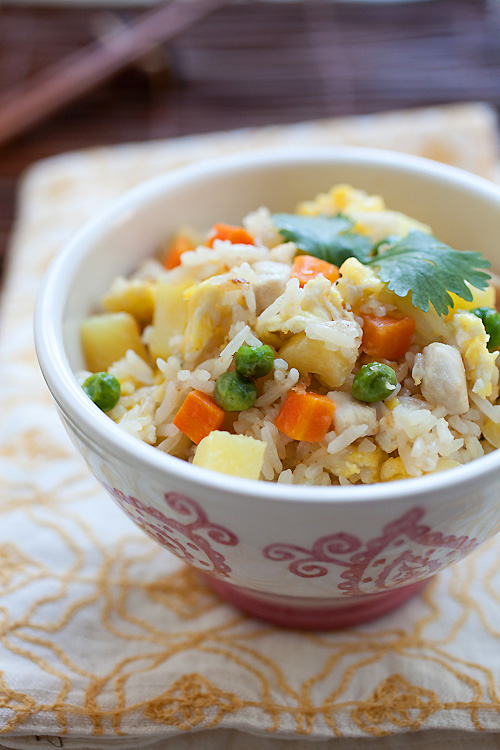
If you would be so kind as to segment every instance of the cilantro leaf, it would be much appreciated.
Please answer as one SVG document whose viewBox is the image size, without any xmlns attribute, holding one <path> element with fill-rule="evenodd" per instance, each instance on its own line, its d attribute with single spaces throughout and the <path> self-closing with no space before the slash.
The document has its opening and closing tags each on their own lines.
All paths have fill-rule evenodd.
<svg viewBox="0 0 500 750">
<path fill-rule="evenodd" d="M 353 223 L 350 219 L 340 214 L 331 218 L 325 217 L 313 217 L 288 214 L 275 214 L 272 218 L 274 224 L 286 241 L 293 241 L 302 252 L 311 255 L 339 266 L 349 257 L 354 257 L 364 264 L 370 257 L 372 249 L 372 243 L 368 237 L 352 231 Z"/>
<path fill-rule="evenodd" d="M 471 251 L 456 251 L 432 236 L 420 231 L 413 230 L 406 236 L 376 256 L 366 261 L 367 265 L 378 266 L 378 275 L 396 295 L 404 297 L 411 291 L 413 305 L 427 313 L 430 302 L 439 315 L 445 315 L 454 303 L 448 292 L 452 292 L 464 300 L 471 301 L 474 295 L 464 281 L 479 289 L 486 289 L 490 275 L 478 270 L 492 265 L 480 253 Z"/>
</svg>

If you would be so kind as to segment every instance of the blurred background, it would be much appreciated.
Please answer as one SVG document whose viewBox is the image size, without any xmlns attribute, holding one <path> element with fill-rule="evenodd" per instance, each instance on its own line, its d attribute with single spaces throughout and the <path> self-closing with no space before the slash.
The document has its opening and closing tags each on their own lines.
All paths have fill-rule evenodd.
<svg viewBox="0 0 500 750">
<path fill-rule="evenodd" d="M 4 252 L 16 211 L 16 192 L 20 175 L 33 162 L 65 151 L 107 144 L 142 141 L 251 126 L 284 123 L 466 101 L 485 101 L 500 112 L 500 0 L 422 0 L 415 2 L 363 2 L 359 0 L 239 0 L 177 0 L 171 8 L 126 0 L 122 4 L 113 0 L 58 0 L 49 5 L 31 0 L 13 0 L 0 6 L 0 257 Z"/>
</svg>

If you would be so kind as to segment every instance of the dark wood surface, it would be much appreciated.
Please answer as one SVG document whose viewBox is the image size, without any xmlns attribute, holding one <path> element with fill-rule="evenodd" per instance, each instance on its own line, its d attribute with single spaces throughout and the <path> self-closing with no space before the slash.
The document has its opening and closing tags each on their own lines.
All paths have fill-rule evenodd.
<svg viewBox="0 0 500 750">
<path fill-rule="evenodd" d="M 251 1 L 229 3 L 156 53 L 151 63 L 165 67 L 153 76 L 136 67 L 123 71 L 113 80 L 0 150 L 0 259 L 6 247 L 16 212 L 16 192 L 19 176 L 32 162 L 64 151 L 105 144 L 154 139 L 247 126 L 280 123 L 461 101 L 487 101 L 500 112 L 500 2 L 496 0 L 430 0 L 412 3 L 349 3 L 315 0 L 270 3 Z M 28 80 L 30 76 L 94 40 L 96 27 L 108 21 L 105 10 L 94 8 L 44 8 L 4 6 L 0 10 L 0 92 Z M 130 22 L 145 10 L 131 7 L 118 12 L 121 19 Z"/>
</svg>

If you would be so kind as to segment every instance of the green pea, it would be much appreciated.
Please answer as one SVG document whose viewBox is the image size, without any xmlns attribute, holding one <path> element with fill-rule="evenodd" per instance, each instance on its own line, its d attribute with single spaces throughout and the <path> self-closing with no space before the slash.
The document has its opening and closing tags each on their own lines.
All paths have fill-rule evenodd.
<svg viewBox="0 0 500 750">
<path fill-rule="evenodd" d="M 395 371 L 387 365 L 377 362 L 372 362 L 362 366 L 354 378 L 352 386 L 352 393 L 353 397 L 361 401 L 368 402 L 374 402 L 383 400 L 392 394 L 397 384 L 397 380 Z"/>
<path fill-rule="evenodd" d="M 215 386 L 214 397 L 217 404 L 226 411 L 242 411 L 251 408 L 254 404 L 257 398 L 257 388 L 254 382 L 249 378 L 243 376 L 237 372 L 227 372 L 218 377 Z"/>
<path fill-rule="evenodd" d="M 111 410 L 117 403 L 121 394 L 121 389 L 119 381 L 112 375 L 105 372 L 99 372 L 88 377 L 83 384 L 82 388 L 90 398 L 102 411 L 107 412 Z"/>
<path fill-rule="evenodd" d="M 274 353 L 270 346 L 264 345 L 253 347 L 243 345 L 237 351 L 235 357 L 235 365 L 237 372 L 246 377 L 257 378 L 263 377 L 269 374 L 273 368 L 274 360 Z"/>
<path fill-rule="evenodd" d="M 490 352 L 500 347 L 500 315 L 495 309 L 488 307 L 479 307 L 471 310 L 472 313 L 481 318 L 486 332 L 489 336 L 487 347 Z"/>
</svg>

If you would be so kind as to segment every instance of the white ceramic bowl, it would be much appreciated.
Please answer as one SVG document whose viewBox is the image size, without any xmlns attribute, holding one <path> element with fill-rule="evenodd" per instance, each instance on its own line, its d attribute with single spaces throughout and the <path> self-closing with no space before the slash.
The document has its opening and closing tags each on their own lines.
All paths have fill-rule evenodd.
<svg viewBox="0 0 500 750">
<path fill-rule="evenodd" d="M 207 579 L 222 596 L 251 613 L 279 624 L 308 628 L 338 627 L 372 618 L 401 603 L 429 577 L 485 542 L 500 528 L 500 450 L 453 470 L 421 478 L 367 486 L 339 487 L 288 486 L 235 478 L 203 469 L 167 455 L 125 433 L 86 397 L 72 374 L 83 367 L 79 336 L 80 322 L 96 305 L 116 274 L 127 274 L 154 252 L 180 224 L 189 223 L 204 229 L 217 220 L 238 223 L 247 212 L 265 204 L 273 211 L 292 211 L 298 202 L 311 197 L 337 183 L 348 183 L 384 197 L 388 206 L 430 224 L 439 238 L 458 249 L 478 250 L 499 266 L 500 188 L 464 172 L 421 159 L 382 151 L 342 148 L 263 152 L 200 163 L 149 181 L 114 203 L 108 210 L 83 228 L 53 262 L 40 295 L 36 313 L 36 345 L 41 368 L 65 426 L 93 473 L 123 509 L 142 528 L 180 558 L 207 574 Z"/>
</svg>

